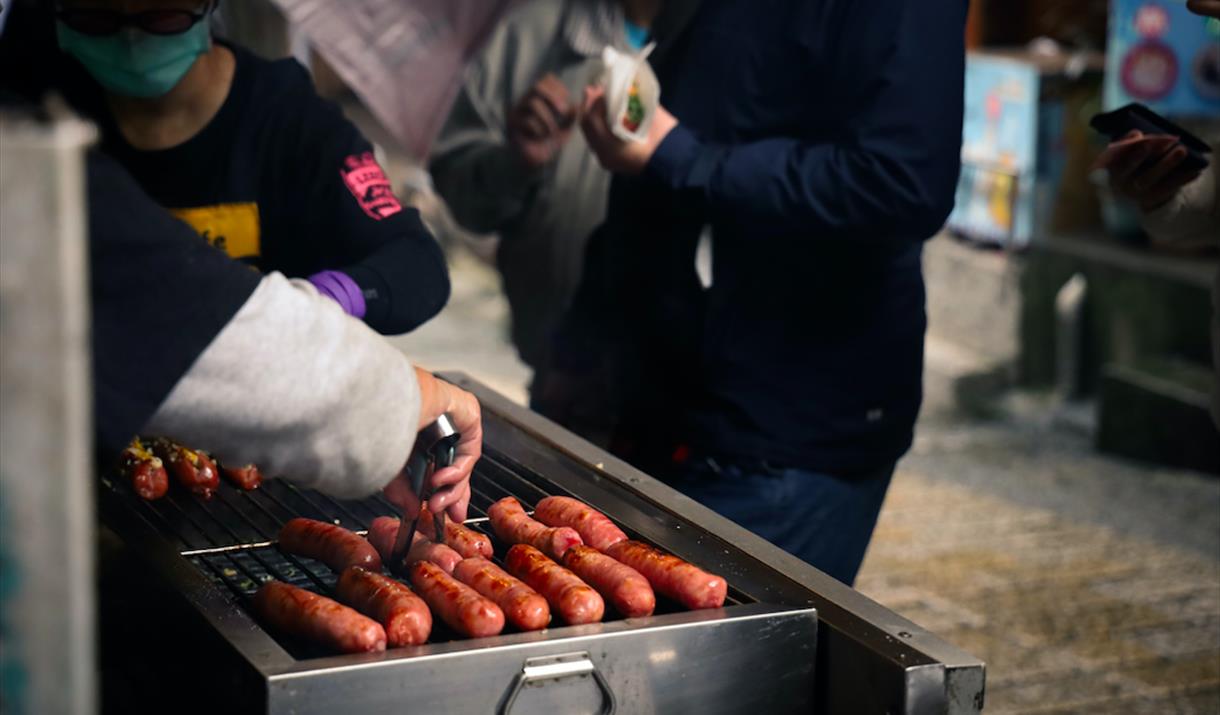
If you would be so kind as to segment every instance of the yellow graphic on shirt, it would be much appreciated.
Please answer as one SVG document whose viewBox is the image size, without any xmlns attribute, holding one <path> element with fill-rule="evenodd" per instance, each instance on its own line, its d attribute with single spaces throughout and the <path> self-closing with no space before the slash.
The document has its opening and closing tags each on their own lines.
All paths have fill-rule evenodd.
<svg viewBox="0 0 1220 715">
<path fill-rule="evenodd" d="M 251 202 L 239 203 L 230 203 L 199 207 L 170 209 L 171 213 L 188 224 L 212 245 L 224 251 L 231 257 L 238 259 L 257 257 L 261 255 L 260 228 L 258 204 Z"/>
</svg>

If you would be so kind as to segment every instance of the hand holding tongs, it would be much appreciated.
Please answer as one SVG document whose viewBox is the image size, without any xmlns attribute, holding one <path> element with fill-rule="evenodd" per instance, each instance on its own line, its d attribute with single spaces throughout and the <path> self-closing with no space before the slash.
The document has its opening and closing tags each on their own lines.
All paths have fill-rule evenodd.
<svg viewBox="0 0 1220 715">
<path fill-rule="evenodd" d="M 408 461 L 407 470 L 413 492 L 420 500 L 419 512 L 411 519 L 404 508 L 388 567 L 397 574 L 405 571 L 405 559 L 412 544 L 420 516 L 428 507 L 428 499 L 431 495 L 431 489 L 426 487 L 428 478 L 436 469 L 451 466 L 456 458 L 456 448 L 460 436 L 447 415 L 442 414 L 438 419 L 419 433 L 414 451 Z M 436 543 L 444 543 L 446 517 L 443 510 L 431 516 L 436 531 L 430 539 Z"/>
</svg>

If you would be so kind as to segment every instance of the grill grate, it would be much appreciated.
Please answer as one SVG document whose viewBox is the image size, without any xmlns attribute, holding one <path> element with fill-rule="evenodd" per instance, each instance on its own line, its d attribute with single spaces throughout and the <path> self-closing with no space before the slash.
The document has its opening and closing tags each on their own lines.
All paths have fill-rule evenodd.
<svg viewBox="0 0 1220 715">
<path fill-rule="evenodd" d="M 266 480 L 258 490 L 245 492 L 223 482 L 211 501 L 201 501 L 174 488 L 162 499 L 150 502 L 139 498 L 123 479 L 107 480 L 103 486 L 120 495 L 122 504 L 170 541 L 180 554 L 227 591 L 236 606 L 248 609 L 250 599 L 261 583 L 274 578 L 331 597 L 338 575 L 318 561 L 283 553 L 276 546 L 276 536 L 282 523 L 299 516 L 331 522 L 363 534 L 376 516 L 399 516 L 398 510 L 380 494 L 358 501 L 338 500 L 278 479 Z M 487 447 L 471 481 L 472 493 L 467 526 L 491 536 L 496 555 L 494 561 L 503 566 L 502 557 L 509 547 L 495 536 L 488 523 L 487 510 L 492 503 L 506 496 L 515 496 L 529 511 L 544 496 L 563 492 Z M 279 643 L 297 659 L 332 655 L 309 644 L 273 633 Z M 436 643 L 460 638 L 437 619 L 429 643 Z M 754 602 L 731 586 L 726 606 Z M 679 612 L 682 607 L 658 597 L 657 614 Z M 641 536 L 625 528 L 631 539 Z M 606 621 L 614 615 L 608 608 Z"/>
</svg>

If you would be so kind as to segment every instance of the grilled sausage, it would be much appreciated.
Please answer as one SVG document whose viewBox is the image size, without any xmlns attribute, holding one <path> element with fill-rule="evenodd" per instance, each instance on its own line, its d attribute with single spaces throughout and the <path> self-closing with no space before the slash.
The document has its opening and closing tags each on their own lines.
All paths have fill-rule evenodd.
<svg viewBox="0 0 1220 715">
<path fill-rule="evenodd" d="M 419 561 L 429 561 L 441 567 L 447 573 L 451 573 L 458 562 L 462 560 L 462 555 L 447 545 L 435 543 L 427 539 L 418 526 L 413 538 L 412 545 L 405 559 L 407 565 Z M 375 548 L 385 563 L 389 563 L 400 523 L 400 519 L 385 516 L 374 519 L 368 533 L 368 540 Z"/>
<path fill-rule="evenodd" d="M 600 621 L 604 613 L 604 602 L 601 596 L 572 572 L 556 563 L 536 548 L 526 544 L 518 544 L 509 549 L 505 561 L 506 569 L 545 597 L 554 609 L 568 624 L 575 625 Z"/>
<path fill-rule="evenodd" d="M 445 525 L 444 543 L 465 558 L 480 556 L 490 558 L 495 554 L 490 537 L 467 527 L 460 523 L 452 520 L 446 520 Z M 427 538 L 431 538 L 435 533 L 435 529 L 432 515 L 429 511 L 421 511 L 418 528 Z"/>
<path fill-rule="evenodd" d="M 411 583 L 436 615 L 457 632 L 470 637 L 483 637 L 495 635 L 501 632 L 504 626 L 505 616 L 502 610 L 492 601 L 484 597 L 471 587 L 455 579 L 435 564 L 427 561 L 418 561 L 410 566 Z"/>
<path fill-rule="evenodd" d="M 386 634 L 382 626 L 375 621 L 331 599 L 280 581 L 271 581 L 262 585 L 253 598 L 253 609 L 256 616 L 266 624 L 279 631 L 311 640 L 345 653 L 372 652 L 384 651 L 386 647 Z"/>
<path fill-rule="evenodd" d="M 580 501 L 569 497 L 551 496 L 540 500 L 535 507 L 534 518 L 546 525 L 557 527 L 567 526 L 576 530 L 581 537 L 584 543 L 602 552 L 610 545 L 628 539 L 627 535 L 605 515 Z"/>
<path fill-rule="evenodd" d="M 727 584 L 724 578 L 708 573 L 689 563 L 641 542 L 628 540 L 616 543 L 607 548 L 606 554 L 638 571 L 646 578 L 656 591 L 680 603 L 690 609 L 715 608 L 722 606 L 727 594 Z"/>
<path fill-rule="evenodd" d="M 548 527 L 530 517 L 518 501 L 510 496 L 497 501 L 488 510 L 488 516 L 495 532 L 500 539 L 511 544 L 528 544 L 557 560 L 561 559 L 565 551 L 572 546 L 583 543 L 579 534 L 571 527 Z"/>
<path fill-rule="evenodd" d="M 362 566 L 372 571 L 380 572 L 382 563 L 377 551 L 370 543 L 353 532 L 334 524 L 303 518 L 295 518 L 284 524 L 279 533 L 279 548 L 286 552 L 315 559 L 324 563 L 338 574 L 351 565 Z"/>
<path fill-rule="evenodd" d="M 482 557 L 470 557 L 458 563 L 453 572 L 454 577 L 493 601 L 501 608 L 509 622 L 522 631 L 540 630 L 550 622 L 550 609 L 547 600 L 523 582 L 512 576 L 492 562 Z"/>
<path fill-rule="evenodd" d="M 231 467 L 226 465 L 222 466 L 221 470 L 224 476 L 231 482 L 240 489 L 248 491 L 256 489 L 261 485 L 263 478 L 261 472 L 257 466 L 253 464 L 249 464 L 241 467 Z"/>
<path fill-rule="evenodd" d="M 164 463 L 168 472 L 181 484 L 194 494 L 209 500 L 219 485 L 219 472 L 215 464 L 206 453 L 190 449 L 163 438 L 158 438 L 152 441 L 153 451 Z"/>
<path fill-rule="evenodd" d="M 388 516 L 376 517 L 370 525 L 366 538 L 378 553 L 384 564 L 390 564 L 394 543 L 399 525 L 399 520 Z"/>
<path fill-rule="evenodd" d="M 584 581 L 595 588 L 623 616 L 630 618 L 650 615 L 654 610 L 656 601 L 654 592 L 647 579 L 636 570 L 588 546 L 580 545 L 571 548 L 565 553 L 563 564 Z"/>
<path fill-rule="evenodd" d="M 446 544 L 466 558 L 477 557 L 490 558 L 495 554 L 490 537 L 453 520 L 448 520 L 446 524 Z"/>
<path fill-rule="evenodd" d="M 384 627 L 388 647 L 397 647 L 422 644 L 426 641 L 432 629 L 432 616 L 425 602 L 401 582 L 358 566 L 352 566 L 343 571 L 336 586 L 337 598 L 377 621 Z"/>
<path fill-rule="evenodd" d="M 169 486 L 169 477 L 162 460 L 150 452 L 137 436 L 121 454 L 121 469 L 130 480 L 133 488 L 140 497 L 147 500 L 159 499 L 167 493 Z"/>
</svg>

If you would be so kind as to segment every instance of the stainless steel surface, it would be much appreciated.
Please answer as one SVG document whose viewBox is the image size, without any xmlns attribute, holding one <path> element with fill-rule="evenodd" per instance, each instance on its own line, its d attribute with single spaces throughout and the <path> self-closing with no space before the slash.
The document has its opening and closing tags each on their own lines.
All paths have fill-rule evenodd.
<svg viewBox="0 0 1220 715">
<path fill-rule="evenodd" d="M 662 599 L 654 616 L 572 627 L 559 624 L 542 632 L 505 634 L 485 639 L 458 639 L 440 624 L 428 644 L 379 654 L 330 656 L 310 645 L 262 630 L 244 607 L 259 582 L 272 577 L 327 594 L 336 576 L 316 561 L 284 555 L 271 543 L 280 524 L 294 515 L 326 519 L 360 531 L 377 515 L 395 513 L 395 506 L 379 497 L 354 502 L 338 501 L 271 479 L 255 492 L 241 492 L 225 484 L 209 504 L 175 491 L 156 503 L 138 500 L 122 482 L 104 481 L 103 514 L 106 523 L 144 555 L 219 636 L 245 686 L 226 693 L 234 708 L 284 712 L 398 712 L 402 703 L 449 712 L 496 712 L 516 693 L 512 712 L 599 712 L 610 696 L 620 712 L 672 712 L 692 706 L 705 713 L 737 713 L 757 707 L 776 712 L 809 713 L 814 706 L 817 615 L 805 592 L 774 572 L 757 568 L 693 522 L 673 519 L 670 529 L 654 530 L 658 507 L 636 498 L 625 486 L 586 471 L 551 450 L 545 463 L 526 465 L 540 445 L 506 417 L 484 407 L 485 455 L 475 472 L 470 527 L 490 533 L 484 512 L 492 502 L 511 493 L 529 509 L 546 494 L 573 494 L 593 483 L 607 499 L 588 493 L 584 498 L 616 519 L 632 537 L 650 541 L 728 578 L 730 597 L 724 608 L 690 613 Z M 605 684 L 596 686 L 597 677 L 542 678 L 530 660 L 583 652 Z M 767 688 L 747 687 L 756 678 L 766 678 Z M 491 533 L 499 554 L 506 549 Z"/>
<path fill-rule="evenodd" d="M 728 576 L 744 575 L 742 564 L 783 580 L 782 599 L 795 591 L 798 601 L 816 607 L 819 617 L 816 712 L 857 714 L 944 713 L 955 715 L 983 711 L 986 665 L 979 659 L 877 603 L 562 428 L 458 373 L 445 377 L 476 394 L 486 412 L 511 421 L 521 448 L 519 458 L 527 467 L 547 465 L 548 475 L 558 479 L 573 471 L 585 476 L 564 481 L 577 497 L 605 507 L 616 519 L 637 525 L 645 537 L 658 539 L 685 557 Z M 631 493 L 631 501 L 651 505 L 647 514 L 626 511 L 619 489 Z M 747 594 L 759 600 L 774 602 L 782 589 L 770 580 L 768 589 Z M 696 523 L 708 538 L 695 538 L 679 529 L 683 523 Z M 732 559 L 717 561 L 719 553 Z M 556 453 L 567 458 L 556 463 Z"/>
<path fill-rule="evenodd" d="M 290 514 L 336 519 L 348 528 L 361 529 L 378 513 L 393 513 L 393 506 L 379 499 L 339 503 L 273 480 L 258 492 L 241 493 L 225 488 L 209 506 L 174 494 L 157 504 L 134 503 L 109 489 L 105 517 L 147 557 L 222 639 L 248 685 L 231 693 L 236 702 L 271 712 L 400 711 L 403 703 L 450 712 L 493 712 L 503 707 L 535 659 L 584 652 L 614 697 L 619 713 L 740 713 L 763 707 L 772 712 L 877 713 L 969 713 L 982 709 L 983 663 L 658 482 L 460 374 L 448 378 L 476 393 L 483 405 L 486 455 L 476 471 L 470 526 L 488 532 L 484 511 L 493 500 L 512 493 L 528 508 L 546 494 L 566 494 L 587 502 L 611 516 L 631 537 L 651 542 L 728 579 L 731 599 L 722 610 L 686 612 L 669 603 L 652 617 L 471 640 L 450 639 L 442 631 L 431 643 L 375 655 L 329 656 L 267 634 L 241 607 L 245 593 L 269 573 L 324 593 L 334 576 L 318 564 L 286 557 L 269 544 L 268 531 Z M 522 683 L 512 710 L 523 712 L 598 712 L 606 702 L 595 683 L 575 677 Z M 206 521 L 225 517 L 224 528 Z"/>
<path fill-rule="evenodd" d="M 692 712 L 737 715 L 752 712 L 809 714 L 812 700 L 815 617 L 812 609 L 791 610 L 756 604 L 736 607 L 737 613 L 700 612 L 678 613 L 637 623 L 622 621 L 555 630 L 551 633 L 519 634 L 488 639 L 479 647 L 453 651 L 440 648 L 427 655 L 345 657 L 298 664 L 299 673 L 290 668 L 269 678 L 267 699 L 272 713 L 403 712 L 407 702 L 413 712 L 434 709 L 447 713 L 494 713 L 501 710 L 527 664 L 536 658 L 585 651 L 613 694 L 618 712 L 635 714 Z M 604 699 L 593 684 L 551 681 L 522 689 L 511 711 L 518 713 L 593 714 L 604 708 Z M 317 671 L 332 666 L 328 674 Z"/>
<path fill-rule="evenodd" d="M 433 456 L 433 470 L 452 466 L 456 458 L 456 446 L 461 436 L 452 424 L 448 415 L 442 414 L 438 419 L 435 424 L 439 436 L 428 451 Z M 434 534 L 431 539 L 436 543 L 441 544 L 445 543 L 445 532 L 447 516 L 444 510 L 433 515 Z M 421 508 L 428 508 L 425 502 Z"/>
<path fill-rule="evenodd" d="M 402 514 L 388 566 L 394 573 L 406 576 L 405 559 L 411 547 L 421 514 L 428 509 L 427 500 L 432 494 L 426 483 L 435 468 L 452 465 L 455 458 L 455 447 L 460 436 L 447 415 L 443 414 L 418 434 L 412 454 L 409 459 L 407 470 L 413 493 L 421 497 L 418 509 L 414 514 L 408 513 L 408 505 L 402 505 Z M 436 543 L 444 543 L 445 514 L 433 515 L 434 530 L 430 538 Z"/>
<path fill-rule="evenodd" d="M 69 118 L 40 122 L 4 113 L 0 117 L 0 694 L 0 709 L 10 713 L 90 713 L 96 711 L 95 606 L 91 585 L 94 581 L 94 529 L 88 311 L 85 221 L 85 150 L 95 137 L 93 127 Z"/>
<path fill-rule="evenodd" d="M 527 687 L 541 687 L 574 679 L 585 680 L 591 677 L 597 688 L 597 695 L 602 703 L 599 712 L 608 715 L 614 713 L 616 709 L 615 698 L 605 679 L 590 658 L 587 652 L 581 652 L 527 659 L 509 691 L 500 712 L 504 715 L 511 713 L 523 689 Z M 572 702 L 563 708 L 562 712 L 573 712 Z"/>
<path fill-rule="evenodd" d="M 400 504 L 399 525 L 387 568 L 397 575 L 406 576 L 406 558 L 413 542 L 422 510 L 426 508 L 426 504 L 422 498 L 415 512 L 411 513 L 409 504 Z M 411 491 L 417 495 L 422 495 L 427 474 L 426 459 L 413 455 L 409 461 L 407 471 L 411 484 Z"/>
</svg>

